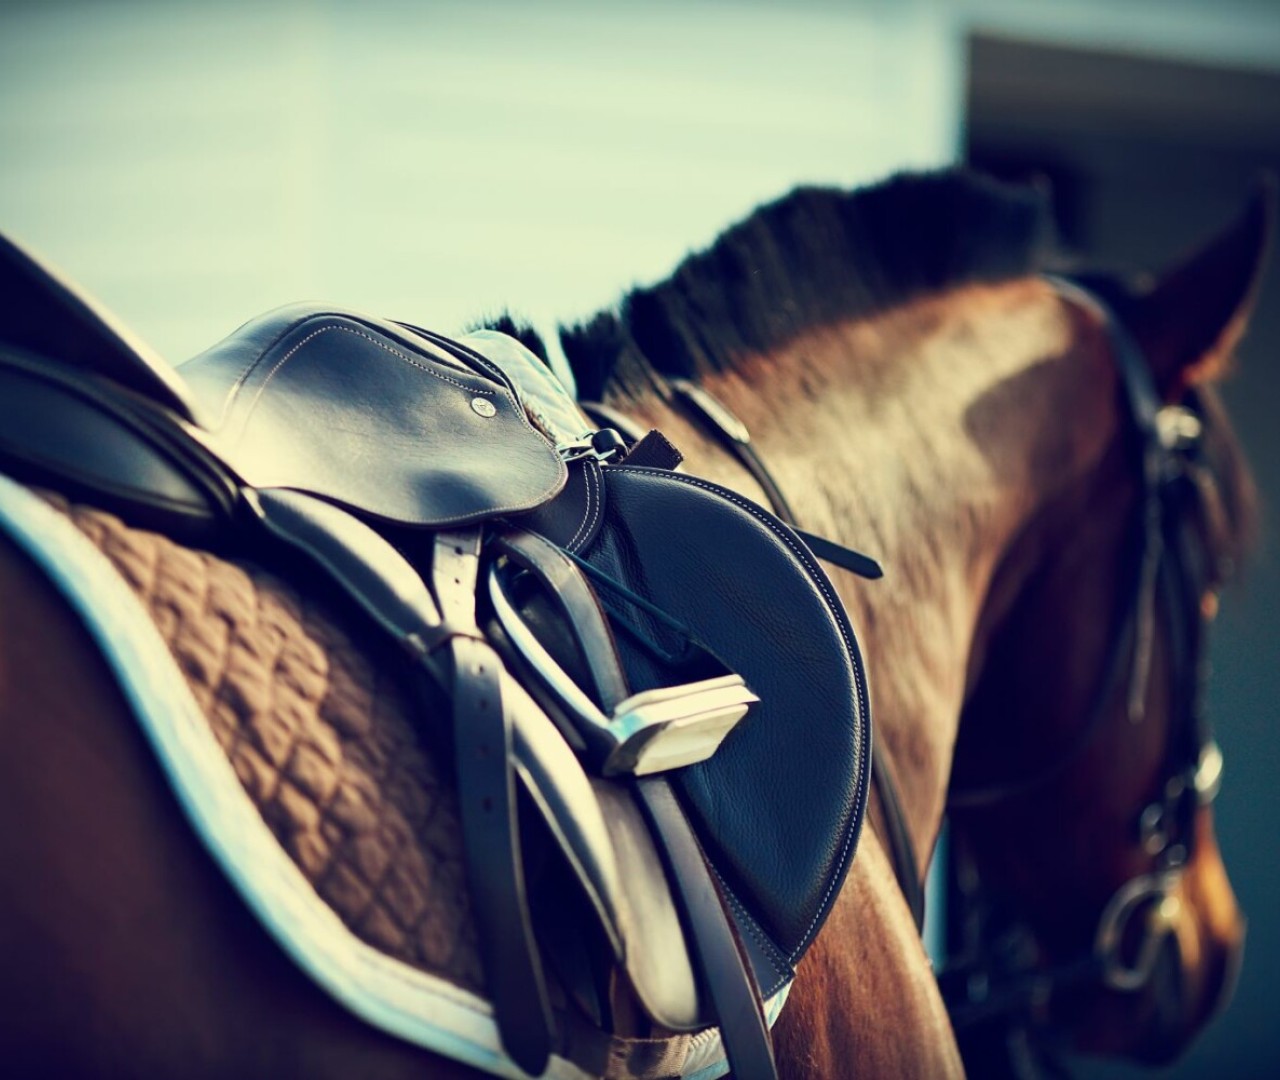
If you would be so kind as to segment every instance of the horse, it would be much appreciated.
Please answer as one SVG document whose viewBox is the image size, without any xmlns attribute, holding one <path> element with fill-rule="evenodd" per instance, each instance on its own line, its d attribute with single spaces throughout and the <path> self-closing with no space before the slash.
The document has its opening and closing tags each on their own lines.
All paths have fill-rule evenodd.
<svg viewBox="0 0 1280 1080">
<path fill-rule="evenodd" d="M 1229 997 L 1244 930 L 1212 832 L 1209 743 L 1196 742 L 1196 775 L 1187 775 L 1178 727 L 1188 675 L 1174 639 L 1186 611 L 1129 618 L 1128 582 L 1149 580 L 1133 523 L 1148 522 L 1144 475 L 1116 353 L 1138 349 L 1163 405 L 1179 405 L 1182 436 L 1204 443 L 1191 524 L 1205 569 L 1195 575 L 1194 615 L 1209 614 L 1222 573 L 1247 550 L 1252 520 L 1250 475 L 1212 388 L 1246 323 L 1264 253 L 1271 203 L 1260 194 L 1232 227 L 1140 293 L 1093 281 L 1088 293 L 1045 276 L 1048 214 L 1041 195 L 956 171 L 900 178 L 856 192 L 804 188 L 754 213 L 660 284 L 632 291 L 621 307 L 562 334 L 580 395 L 676 444 L 690 471 L 760 502 L 781 491 L 804 528 L 881 555 L 887 572 L 875 583 L 832 572 L 842 599 L 866 643 L 880 755 L 898 810 L 875 798 L 855 860 L 773 1029 L 781 1075 L 962 1076 L 966 1060 L 900 878 L 924 875 L 945 813 L 972 892 L 1024 935 L 1026 970 L 971 969 L 1022 987 L 998 1030 L 1053 1036 L 1085 1052 L 1158 1058 L 1181 1049 Z M 376 1030 L 327 997 L 273 941 L 197 843 L 95 642 L 44 574 L 7 540 L 0 547 L 0 711 L 10 751 L 1 757 L 0 1012 L 7 1063 L 32 1072 L 477 1076 L 473 1069 Z M 353 933 L 406 963 L 445 971 L 464 990 L 484 987 L 460 866 L 457 813 L 447 768 L 434 759 L 395 661 L 363 640 L 350 612 L 236 553 L 197 551 L 54 492 L 51 504 L 102 550 L 154 617 L 235 773 L 281 846 Z M 673 386 L 691 379 L 733 415 L 768 476 L 748 467 Z M 962 1044 L 971 1068 L 990 1062 L 991 1027 Z M 1113 929 L 1111 975 L 1095 970 L 1097 928 Z M 1086 975 L 1057 986 L 1038 976 L 1089 956 Z"/>
</svg>

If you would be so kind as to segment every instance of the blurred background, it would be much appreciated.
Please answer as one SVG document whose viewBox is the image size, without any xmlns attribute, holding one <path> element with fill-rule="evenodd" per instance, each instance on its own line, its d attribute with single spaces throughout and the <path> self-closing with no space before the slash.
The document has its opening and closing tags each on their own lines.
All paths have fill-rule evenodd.
<svg viewBox="0 0 1280 1080">
<path fill-rule="evenodd" d="M 546 330 L 614 303 L 629 285 L 663 278 L 686 251 L 707 244 L 728 224 L 797 183 L 860 184 L 899 170 L 965 160 L 1003 176 L 1049 178 L 1065 245 L 1116 267 L 1151 267 L 1175 257 L 1234 213 L 1259 167 L 1280 168 L 1280 3 L 1275 0 L 850 0 L 593 2 L 264 0 L 215 4 L 166 0 L 0 0 L 0 229 L 33 246 L 93 291 L 164 355 L 179 362 L 268 307 L 299 299 L 331 300 L 450 332 L 507 307 Z M 1233 881 L 1253 923 L 1236 1003 L 1181 1064 L 1159 1076 L 1276 1076 L 1280 1047 L 1272 974 L 1280 965 L 1280 750 L 1272 727 L 1280 689 L 1280 573 L 1275 510 L 1280 494 L 1280 272 L 1274 265 L 1227 397 L 1268 499 L 1267 547 L 1219 621 L 1211 702 L 1229 768 L 1219 807 L 1219 833 Z M 1128 1078 L 1126 1068 L 1080 1063 L 1079 1076 Z"/>
</svg>

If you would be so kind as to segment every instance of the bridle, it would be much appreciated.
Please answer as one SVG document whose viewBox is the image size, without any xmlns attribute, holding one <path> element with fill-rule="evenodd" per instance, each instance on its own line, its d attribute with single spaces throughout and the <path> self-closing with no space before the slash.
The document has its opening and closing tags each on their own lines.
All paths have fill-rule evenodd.
<svg viewBox="0 0 1280 1080">
<path fill-rule="evenodd" d="M 1150 868 L 1120 885 L 1102 909 L 1089 952 L 1051 966 L 1040 963 L 1030 931 L 1018 921 L 999 925 L 975 869 L 962 850 L 956 853 L 954 902 L 961 906 L 951 924 L 959 928 L 959 950 L 940 971 L 939 980 L 956 1029 L 996 1020 L 1037 1021 L 1056 990 L 1096 983 L 1114 991 L 1135 992 L 1149 985 L 1178 915 L 1177 886 L 1196 849 L 1196 812 L 1213 801 L 1220 787 L 1223 759 L 1204 714 L 1208 627 L 1216 610 L 1216 589 L 1223 576 L 1194 525 L 1196 509 L 1208 514 L 1218 506 L 1203 446 L 1204 414 L 1197 393 L 1190 389 L 1179 404 L 1164 405 L 1144 354 L 1104 299 L 1072 281 L 1052 280 L 1063 297 L 1101 316 L 1112 346 L 1139 468 L 1140 488 L 1134 526 L 1137 557 L 1124 611 L 1087 718 L 1067 748 L 1019 779 L 950 790 L 949 808 L 987 807 L 1035 791 L 1065 772 L 1086 751 L 1123 692 L 1129 722 L 1142 723 L 1150 685 L 1155 628 L 1160 617 L 1168 634 L 1171 714 L 1159 782 L 1133 824 L 1135 841 L 1150 860 Z"/>
<path fill-rule="evenodd" d="M 1216 607 L 1216 586 L 1223 576 L 1195 535 L 1191 511 L 1210 496 L 1211 478 L 1203 453 L 1204 416 L 1194 390 L 1178 405 L 1164 405 L 1142 350 L 1102 297 L 1075 282 L 1052 278 L 1051 283 L 1065 298 L 1099 315 L 1110 339 L 1129 419 L 1141 483 L 1134 530 L 1138 556 L 1121 625 L 1113 636 L 1104 671 L 1086 720 L 1070 745 L 1039 769 L 1017 778 L 949 792 L 950 808 L 993 805 L 1042 787 L 1068 769 L 1091 744 L 1123 688 L 1130 722 L 1141 722 L 1149 685 L 1156 619 L 1163 611 L 1170 639 L 1173 714 L 1158 786 L 1134 823 L 1135 838 L 1151 861 L 1150 869 L 1124 883 L 1103 907 L 1089 952 L 1051 967 L 1038 962 L 1029 930 L 1016 923 L 993 933 L 986 912 L 989 905 L 971 862 L 958 865 L 960 922 L 970 927 L 959 953 L 940 968 L 939 982 L 955 1028 L 1002 1018 L 1025 1019 L 1042 1010 L 1055 990 L 1097 981 L 1116 991 L 1136 991 L 1149 984 L 1177 914 L 1176 886 L 1195 852 L 1195 815 L 1199 808 L 1212 802 L 1220 786 L 1223 758 L 1204 715 L 1207 628 Z M 752 475 L 780 519 L 794 526 L 795 515 L 754 446 L 745 424 L 702 386 L 673 378 L 667 381 L 670 399 Z M 890 774 L 878 759 L 873 773 L 887 824 L 886 842 L 896 876 L 919 925 L 923 912 L 923 889 L 915 871 L 914 852 Z M 641 434 L 631 421 L 606 406 L 584 403 L 604 423 L 637 439 Z M 799 533 L 820 558 L 829 542 L 807 533 Z"/>
</svg>

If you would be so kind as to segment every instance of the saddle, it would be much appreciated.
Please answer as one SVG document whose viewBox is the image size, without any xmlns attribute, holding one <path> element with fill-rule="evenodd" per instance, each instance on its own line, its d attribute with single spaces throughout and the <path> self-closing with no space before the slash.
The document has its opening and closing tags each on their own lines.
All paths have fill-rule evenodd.
<svg viewBox="0 0 1280 1080">
<path fill-rule="evenodd" d="M 638 1001 L 648 1036 L 719 1028 L 735 1076 L 771 1076 L 765 1002 L 779 1003 L 834 900 L 855 851 L 867 796 L 871 733 L 866 679 L 855 636 L 833 588 L 803 539 L 770 513 L 730 491 L 677 471 L 680 455 L 656 432 L 634 442 L 591 424 L 543 363 L 508 336 L 481 331 L 459 341 L 413 326 L 309 304 L 264 314 L 176 370 L 145 350 L 81 293 L 16 246 L 0 237 L 0 467 L 22 480 L 56 485 L 146 527 L 297 568 L 355 604 L 373 629 L 452 702 L 452 717 L 427 734 L 449 748 L 456 768 L 469 881 L 491 1002 L 506 1056 L 527 1073 L 540 1074 L 567 1043 L 547 992 L 548 969 L 584 1022 L 608 1035 Z"/>
</svg>

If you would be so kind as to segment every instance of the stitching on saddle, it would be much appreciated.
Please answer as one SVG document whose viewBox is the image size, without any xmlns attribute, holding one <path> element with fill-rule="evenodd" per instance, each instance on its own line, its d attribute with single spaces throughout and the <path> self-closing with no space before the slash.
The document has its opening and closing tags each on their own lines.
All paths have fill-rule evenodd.
<svg viewBox="0 0 1280 1080">
<path fill-rule="evenodd" d="M 236 397 L 240 390 L 253 372 L 258 368 L 267 354 L 272 349 L 284 338 L 297 327 L 298 323 L 293 322 L 279 332 L 265 349 L 261 351 L 233 382 L 228 390 L 219 413 L 215 430 L 220 430 L 227 419 Z"/>
<path fill-rule="evenodd" d="M 247 426 L 248 421 L 270 382 L 282 367 L 307 344 L 322 334 L 332 331 L 345 332 L 364 339 L 410 365 L 442 381 L 458 387 L 466 392 L 480 395 L 491 396 L 494 391 L 489 389 L 476 389 L 433 370 L 416 361 L 404 353 L 388 345 L 366 332 L 349 327 L 335 324 L 330 324 L 316 329 L 295 345 L 274 364 L 255 394 L 246 411 L 244 424 Z"/>
<path fill-rule="evenodd" d="M 708 864 L 720 885 L 731 907 L 740 917 L 739 925 L 745 925 L 747 931 L 760 946 L 766 960 L 772 965 L 777 981 L 768 989 L 761 989 L 761 997 L 769 997 L 786 984 L 793 973 L 779 963 L 780 950 L 764 933 L 736 896 L 716 867 L 708 859 Z"/>
<path fill-rule="evenodd" d="M 784 542 L 811 572 L 811 578 L 827 602 L 833 621 L 851 657 L 855 684 L 861 686 L 862 676 L 858 670 L 860 653 L 851 641 L 837 612 L 842 610 L 827 587 L 824 576 L 809 557 L 756 506 L 734 493 L 696 477 L 680 473 L 668 473 L 672 478 L 725 498 L 748 512 Z M 846 828 L 836 873 L 832 875 L 818 909 L 800 941 L 788 958 L 794 964 L 811 943 L 823 915 L 829 910 L 836 881 L 843 878 L 849 861 L 855 835 L 856 814 Z M 617 471 L 650 476 L 651 471 L 634 467 L 616 466 Z M 866 748 L 864 744 L 861 757 L 866 757 Z"/>
<path fill-rule="evenodd" d="M 576 553 L 580 539 L 584 542 L 591 535 L 603 505 L 603 498 L 599 490 L 601 482 L 599 469 L 589 463 L 584 466 L 586 481 L 587 505 L 582 521 L 565 548 Z M 593 503 L 593 492 L 596 496 Z"/>
</svg>

